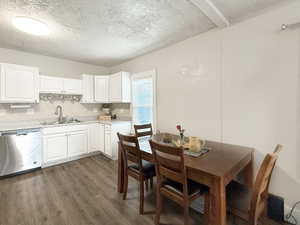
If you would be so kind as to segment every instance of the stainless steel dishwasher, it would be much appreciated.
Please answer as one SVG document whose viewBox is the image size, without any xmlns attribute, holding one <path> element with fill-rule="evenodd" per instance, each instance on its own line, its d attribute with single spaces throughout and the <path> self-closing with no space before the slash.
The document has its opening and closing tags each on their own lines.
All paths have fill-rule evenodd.
<svg viewBox="0 0 300 225">
<path fill-rule="evenodd" d="M 0 177 L 8 175 L 16 174 L 26 172 L 26 171 L 41 167 L 42 155 L 42 137 L 40 129 L 25 129 L 23 130 L 17 130 L 4 132 L 0 133 Z"/>
</svg>

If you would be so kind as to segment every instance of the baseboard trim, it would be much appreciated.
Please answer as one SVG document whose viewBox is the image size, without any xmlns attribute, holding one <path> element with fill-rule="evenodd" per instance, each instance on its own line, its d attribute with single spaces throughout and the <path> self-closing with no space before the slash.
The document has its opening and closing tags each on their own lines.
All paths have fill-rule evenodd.
<svg viewBox="0 0 300 225">
<path fill-rule="evenodd" d="M 84 155 L 75 156 L 64 159 L 42 164 L 42 168 L 45 168 L 54 166 L 62 164 L 73 161 L 88 157 L 96 155 L 103 154 L 99 151 L 95 152 L 94 152 L 83 154 Z"/>
</svg>

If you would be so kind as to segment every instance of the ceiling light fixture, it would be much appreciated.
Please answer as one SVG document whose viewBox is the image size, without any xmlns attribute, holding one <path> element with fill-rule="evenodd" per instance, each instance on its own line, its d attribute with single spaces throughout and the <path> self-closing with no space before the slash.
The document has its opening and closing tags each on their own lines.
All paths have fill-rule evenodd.
<svg viewBox="0 0 300 225">
<path fill-rule="evenodd" d="M 50 33 L 49 27 L 44 23 L 38 20 L 32 18 L 26 17 L 15 17 L 12 22 L 12 23 L 17 29 L 27 33 L 39 36 L 43 36 L 51 34 Z"/>
</svg>

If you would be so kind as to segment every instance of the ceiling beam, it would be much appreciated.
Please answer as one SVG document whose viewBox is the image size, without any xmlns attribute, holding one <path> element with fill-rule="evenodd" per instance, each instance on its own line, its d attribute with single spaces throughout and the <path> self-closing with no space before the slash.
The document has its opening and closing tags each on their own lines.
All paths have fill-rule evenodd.
<svg viewBox="0 0 300 225">
<path fill-rule="evenodd" d="M 189 0 L 202 11 L 216 26 L 221 27 L 225 27 L 230 25 L 230 23 L 220 10 L 210 1 L 212 0 Z"/>
</svg>

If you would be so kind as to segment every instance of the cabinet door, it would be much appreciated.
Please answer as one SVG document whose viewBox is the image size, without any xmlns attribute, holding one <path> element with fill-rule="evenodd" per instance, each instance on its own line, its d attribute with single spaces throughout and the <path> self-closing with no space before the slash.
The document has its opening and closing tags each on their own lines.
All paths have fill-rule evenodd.
<svg viewBox="0 0 300 225">
<path fill-rule="evenodd" d="M 113 157 L 113 154 L 111 142 L 111 129 L 109 125 L 105 125 L 105 154 L 110 157 Z"/>
<path fill-rule="evenodd" d="M 109 86 L 109 90 L 110 102 L 122 102 L 122 73 L 118 73 L 110 76 Z"/>
<path fill-rule="evenodd" d="M 107 76 L 95 76 L 95 101 L 101 103 L 107 103 L 109 100 L 109 77 Z"/>
<path fill-rule="evenodd" d="M 95 103 L 94 98 L 94 76 L 90 75 L 82 75 L 82 95 L 83 93 L 82 99 L 82 103 Z"/>
<path fill-rule="evenodd" d="M 69 157 L 78 156 L 84 154 L 88 152 L 87 137 L 87 132 L 85 131 L 77 131 L 79 132 L 75 132 L 68 134 L 68 155 Z"/>
<path fill-rule="evenodd" d="M 104 129 L 104 125 L 102 124 L 97 124 L 96 129 L 96 133 L 95 131 L 96 135 L 95 139 L 96 141 L 96 151 L 102 151 L 100 152 L 105 153 L 105 140 L 104 135 L 105 137 Z"/>
<path fill-rule="evenodd" d="M 82 82 L 81 80 L 73 79 L 64 79 L 64 93 L 67 94 L 76 94 L 81 95 L 82 93 Z"/>
<path fill-rule="evenodd" d="M 89 152 L 91 152 L 100 151 L 104 153 L 104 126 L 105 125 L 96 123 L 94 124 L 90 124 L 89 127 L 88 142 L 88 146 Z"/>
<path fill-rule="evenodd" d="M 43 141 L 43 153 L 44 163 L 47 163 L 60 160 L 67 159 L 68 150 L 67 135 L 63 133 L 62 134 L 48 135 L 44 136 Z"/>
<path fill-rule="evenodd" d="M 8 64 L 1 64 L 1 100 L 4 102 L 37 102 L 39 97 L 38 94 L 38 88 L 39 90 L 38 83 L 39 73 L 37 68 L 23 66 Z"/>
<path fill-rule="evenodd" d="M 63 93 L 64 83 L 63 84 L 63 79 L 58 77 L 42 76 L 40 76 L 40 92 L 43 93 L 55 93 L 59 94 Z"/>
<path fill-rule="evenodd" d="M 97 124 L 90 124 L 88 127 L 88 152 L 92 152 L 96 151 L 97 146 L 96 141 Z"/>
</svg>

